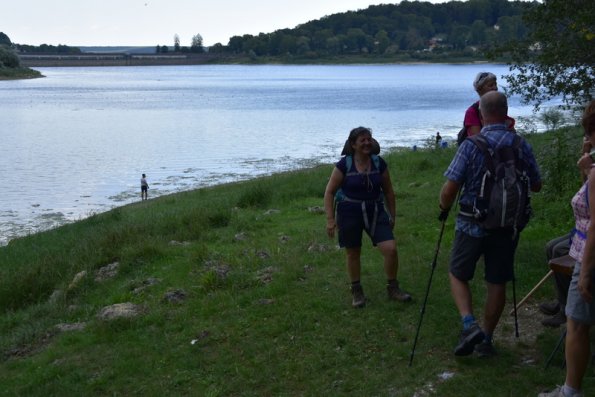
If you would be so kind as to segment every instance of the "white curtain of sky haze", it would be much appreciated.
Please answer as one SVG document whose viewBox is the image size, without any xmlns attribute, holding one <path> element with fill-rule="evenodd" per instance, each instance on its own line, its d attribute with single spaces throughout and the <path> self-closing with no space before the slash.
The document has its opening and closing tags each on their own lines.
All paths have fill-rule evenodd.
<svg viewBox="0 0 595 397">
<path fill-rule="evenodd" d="M 189 46 L 194 35 L 198 33 L 203 37 L 203 44 L 208 46 L 219 42 L 226 45 L 231 37 L 235 35 L 269 33 L 279 29 L 292 28 L 303 23 L 336 13 L 367 8 L 371 5 L 392 3 L 388 1 L 350 0 L 154 0 L 40 0 L 18 1 L 2 0 L 0 19 L 0 28 L 14 43 L 34 45 L 47 44 L 55 45 L 62 44 L 73 46 L 140 46 L 173 45 L 175 33 L 180 37 L 181 45 Z M 445 0 L 433 0 L 434 4 Z"/>
</svg>

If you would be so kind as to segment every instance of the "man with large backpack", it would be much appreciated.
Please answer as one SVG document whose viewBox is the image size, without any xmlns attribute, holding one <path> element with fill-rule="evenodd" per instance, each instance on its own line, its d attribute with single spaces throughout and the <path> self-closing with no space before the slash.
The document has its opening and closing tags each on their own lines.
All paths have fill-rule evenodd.
<svg viewBox="0 0 595 397">
<path fill-rule="evenodd" d="M 508 107 L 505 95 L 492 90 L 481 97 L 480 106 L 484 125 L 479 135 L 462 143 L 445 174 L 447 180 L 440 193 L 440 220 L 445 221 L 460 189 L 463 188 L 459 200 L 460 212 L 456 217 L 455 237 L 452 248 L 449 275 L 452 295 L 462 320 L 463 329 L 454 352 L 458 357 L 468 355 L 475 351 L 482 357 L 495 355 L 492 338 L 505 304 L 506 283 L 514 278 L 513 263 L 520 232 L 527 222 L 530 214 L 529 190 L 536 192 L 541 189 L 541 177 L 531 148 L 527 142 L 516 134 L 510 132 L 505 125 Z M 487 292 L 482 328 L 478 325 L 473 314 L 472 299 L 469 282 L 473 278 L 477 262 L 484 255 Z"/>
</svg>

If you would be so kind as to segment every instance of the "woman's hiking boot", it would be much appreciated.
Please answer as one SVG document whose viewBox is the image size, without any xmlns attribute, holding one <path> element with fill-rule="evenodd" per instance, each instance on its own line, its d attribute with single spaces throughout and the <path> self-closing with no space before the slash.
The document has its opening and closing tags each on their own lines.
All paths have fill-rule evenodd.
<svg viewBox="0 0 595 397">
<path fill-rule="evenodd" d="M 549 327 L 557 328 L 561 325 L 565 323 L 566 323 L 567 320 L 564 311 L 560 310 L 558 313 L 541 321 L 542 325 Z"/>
<path fill-rule="evenodd" d="M 395 284 L 391 284 L 387 285 L 387 291 L 388 299 L 403 302 L 408 302 L 412 300 L 412 299 L 411 295 L 407 292 L 399 288 L 399 286 L 398 282 L 393 283 Z"/>
<path fill-rule="evenodd" d="M 548 302 L 544 302 L 539 305 L 539 309 L 543 314 L 552 316 L 556 314 L 561 311 L 560 305 L 558 301 L 556 300 L 557 301 Z"/>
<path fill-rule="evenodd" d="M 352 300 L 352 307 L 357 308 L 362 308 L 365 306 L 366 302 L 366 298 L 364 294 L 362 286 L 359 284 L 355 285 L 351 285 Z"/>
</svg>

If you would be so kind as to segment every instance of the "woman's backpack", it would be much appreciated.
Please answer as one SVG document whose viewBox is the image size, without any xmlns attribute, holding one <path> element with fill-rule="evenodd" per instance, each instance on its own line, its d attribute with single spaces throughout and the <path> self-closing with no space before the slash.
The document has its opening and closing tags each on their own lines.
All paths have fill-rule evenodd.
<svg viewBox="0 0 595 397">
<path fill-rule="evenodd" d="M 457 145 L 459 145 L 459 147 L 468 136 L 467 127 L 464 125 L 462 129 L 459 132 L 457 136 Z M 477 113 L 479 118 L 479 102 L 475 102 L 472 106 L 475 110 Z"/>
</svg>

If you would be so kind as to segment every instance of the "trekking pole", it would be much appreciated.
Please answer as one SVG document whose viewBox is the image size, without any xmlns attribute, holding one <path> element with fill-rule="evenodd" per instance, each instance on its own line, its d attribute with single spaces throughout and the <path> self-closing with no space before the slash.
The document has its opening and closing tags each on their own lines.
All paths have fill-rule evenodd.
<svg viewBox="0 0 595 397">
<path fill-rule="evenodd" d="M 416 332 L 408 366 L 411 367 L 413 360 L 416 346 L 422 322 L 425 311 L 426 305 L 428 298 L 431 284 L 435 268 L 436 268 L 437 260 L 440 246 L 445 226 L 446 220 L 445 218 L 442 222 L 439 237 L 436 248 L 435 253 L 431 267 L 431 270 L 423 303 L 420 312 L 420 316 Z"/>
<path fill-rule="evenodd" d="M 517 312 L 516 293 L 516 287 L 514 267 L 514 262 L 513 265 L 513 275 L 512 279 L 513 299 L 514 312 L 515 328 L 515 337 L 517 338 L 519 337 L 518 322 Z"/>
</svg>

